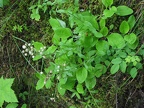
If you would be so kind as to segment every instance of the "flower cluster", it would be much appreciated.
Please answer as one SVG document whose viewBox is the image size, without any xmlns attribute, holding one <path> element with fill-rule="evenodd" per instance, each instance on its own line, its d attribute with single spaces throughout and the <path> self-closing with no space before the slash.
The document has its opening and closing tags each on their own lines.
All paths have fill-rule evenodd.
<svg viewBox="0 0 144 108">
<path fill-rule="evenodd" d="M 34 57 L 34 48 L 32 44 L 30 43 L 24 43 L 26 44 L 22 45 L 22 50 L 23 48 L 22 53 L 26 56 L 31 55 L 33 59 Z"/>
<path fill-rule="evenodd" d="M 28 43 L 24 43 L 26 44 L 22 45 L 22 50 L 23 48 L 22 53 L 25 55 L 23 56 L 28 56 L 29 55 L 33 58 L 37 55 L 41 55 L 43 59 L 44 58 L 45 58 L 44 52 L 46 49 L 46 47 L 44 46 L 42 47 L 38 50 L 36 50 L 34 46 L 32 45 L 34 44 Z"/>
<path fill-rule="evenodd" d="M 42 46 L 38 52 L 44 59 L 45 57 L 46 56 L 42 53 L 45 51 L 46 47 L 44 46 L 43 48 Z"/>
</svg>

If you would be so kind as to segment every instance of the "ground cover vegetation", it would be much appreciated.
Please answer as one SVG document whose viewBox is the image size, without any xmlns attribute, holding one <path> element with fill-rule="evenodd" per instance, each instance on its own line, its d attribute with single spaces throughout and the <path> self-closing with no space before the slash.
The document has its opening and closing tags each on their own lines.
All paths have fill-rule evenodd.
<svg viewBox="0 0 144 108">
<path fill-rule="evenodd" d="M 0 29 L 0 107 L 5 108 L 30 108 L 34 107 L 39 108 L 39 107 L 50 108 L 134 108 L 144 108 L 144 78 L 143 67 L 144 47 L 143 43 L 144 25 L 144 1 L 128 0 L 127 1 L 121 0 L 45 0 L 27 0 L 23 1 L 15 0 L 0 0 L 0 24 L 1 22 Z"/>
</svg>

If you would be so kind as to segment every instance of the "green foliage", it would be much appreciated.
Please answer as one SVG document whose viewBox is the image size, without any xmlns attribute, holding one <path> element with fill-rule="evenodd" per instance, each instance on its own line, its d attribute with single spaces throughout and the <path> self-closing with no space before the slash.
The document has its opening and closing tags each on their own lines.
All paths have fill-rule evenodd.
<svg viewBox="0 0 144 108">
<path fill-rule="evenodd" d="M 0 7 L 4 7 L 2 6 L 7 5 L 9 4 L 9 0 L 0 0 Z"/>
<path fill-rule="evenodd" d="M 2 76 L 0 79 L 0 98 L 1 96 L 0 101 L 0 106 L 1 108 L 5 100 L 5 102 L 18 102 L 17 98 L 14 92 L 11 88 L 12 84 L 14 80 L 15 79 L 10 78 L 12 79 L 4 79 Z M 15 104 L 9 104 L 8 107 L 12 105 L 12 106 Z"/>
<path fill-rule="evenodd" d="M 8 108 L 17 108 L 18 104 L 16 103 L 10 103 L 5 107 Z"/>
<path fill-rule="evenodd" d="M 119 6 L 118 5 L 116 14 L 120 16 L 125 16 L 129 15 L 133 13 L 133 10 L 130 8 L 126 6 L 122 5 L 123 6 Z"/>
<path fill-rule="evenodd" d="M 53 34 L 52 42 L 53 44 L 44 50 L 42 52 L 40 48 L 46 47 L 42 43 L 38 42 L 33 42 L 35 57 L 34 55 L 33 61 L 41 60 L 44 61 L 50 58 L 51 61 L 47 67 L 44 67 L 44 72 L 37 72 L 36 75 L 38 79 L 36 86 L 36 90 L 39 90 L 45 87 L 45 88 L 49 89 L 55 85 L 59 94 L 64 95 L 68 90 L 72 93 L 71 97 L 76 96 L 79 100 L 81 97 L 89 92 L 91 94 L 93 89 L 95 92 L 95 88 L 97 84 L 97 79 L 109 74 L 113 75 L 118 72 L 122 72 L 124 74 L 129 74 L 133 78 L 137 77 L 138 71 L 142 67 L 141 60 L 140 56 L 136 54 L 137 47 L 139 43 L 137 35 L 131 31 L 135 24 L 135 17 L 132 15 L 133 11 L 132 9 L 126 6 L 113 6 L 113 0 L 102 0 L 103 5 L 106 7 L 103 11 L 103 15 L 97 15 L 101 17 L 95 16 L 88 11 L 80 12 L 79 10 L 75 10 L 75 11 L 71 8 L 65 9 L 61 9 L 56 11 L 59 15 L 64 14 L 68 17 L 68 21 L 64 21 L 59 18 L 55 18 L 51 15 L 49 22 L 53 30 Z M 113 18 L 113 14 L 120 16 L 126 16 L 130 15 L 127 20 L 123 20 L 118 26 L 113 24 L 108 25 L 109 18 Z M 36 20 L 40 20 L 39 9 L 43 9 L 42 4 L 40 4 L 30 8 L 32 11 L 31 18 Z M 54 6 L 58 3 L 62 3 L 58 0 L 55 0 L 53 3 L 49 2 L 49 6 Z M 118 29 L 117 33 L 114 29 Z M 40 51 L 43 53 L 39 53 Z"/>
</svg>

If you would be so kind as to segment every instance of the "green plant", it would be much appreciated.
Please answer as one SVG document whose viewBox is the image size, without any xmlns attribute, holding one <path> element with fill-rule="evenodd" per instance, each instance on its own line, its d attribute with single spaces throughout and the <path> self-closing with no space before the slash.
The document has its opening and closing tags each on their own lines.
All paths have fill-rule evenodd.
<svg viewBox="0 0 144 108">
<path fill-rule="evenodd" d="M 135 17 L 132 15 L 133 11 L 132 9 L 124 5 L 116 7 L 117 6 L 112 6 L 114 0 L 102 0 L 103 5 L 107 8 L 103 11 L 103 15 L 99 15 L 99 17 L 92 15 L 90 12 L 86 11 L 85 12 L 73 11 L 71 9 L 63 10 L 61 9 L 57 11 L 60 14 L 65 13 L 69 19 L 68 23 L 57 18 L 50 18 L 49 22 L 54 32 L 54 35 L 52 39 L 53 44 L 46 49 L 42 51 L 40 50 L 44 48 L 44 46 L 41 42 L 33 42 L 34 50 L 36 55 L 33 58 L 34 61 L 41 59 L 44 60 L 50 59 L 51 61 L 47 67 L 45 67 L 43 72 L 37 72 L 36 75 L 39 79 L 37 83 L 36 88 L 38 90 L 44 87 L 44 86 L 49 89 L 53 86 L 56 86 L 58 91 L 61 95 L 64 95 L 66 91 L 70 91 L 72 93 L 72 97 L 76 96 L 79 100 L 83 96 L 87 96 L 90 92 L 90 94 L 97 90 L 93 89 L 96 87 L 98 78 L 102 77 L 103 74 L 110 74 L 112 75 L 118 73 L 116 72 L 121 72 L 126 74 L 130 74 L 132 78 L 136 77 L 139 69 L 142 69 L 141 59 L 141 55 L 138 55 L 137 50 L 139 42 L 137 35 L 131 31 L 135 24 Z M 108 21 L 112 18 L 118 16 L 129 16 L 127 20 L 123 20 L 118 27 L 113 24 L 107 25 Z M 116 32 L 114 28 L 118 28 Z"/>
<path fill-rule="evenodd" d="M 10 78 L 8 79 L 4 79 L 2 76 L 0 79 L 0 98 L 1 96 L 0 101 L 0 106 L 1 108 L 3 104 L 4 102 L 4 101 L 9 103 L 10 102 L 18 102 L 17 98 L 14 92 L 11 88 L 12 84 L 14 80 L 15 79 Z M 11 103 L 12 104 L 14 105 L 15 104 Z"/>
<path fill-rule="evenodd" d="M 9 4 L 9 0 L 0 0 L 0 7 L 4 7 L 2 6 L 7 5 Z"/>
<path fill-rule="evenodd" d="M 49 14 L 55 13 L 53 14 L 55 14 L 57 9 L 60 7 L 58 6 L 60 6 L 64 3 L 68 1 L 69 0 L 54 0 L 53 2 L 46 0 L 41 0 L 43 1 L 39 0 L 38 0 L 37 4 L 33 5 L 29 8 L 31 11 L 32 12 L 30 16 L 32 20 L 33 19 L 37 21 L 41 20 L 40 19 L 40 10 L 42 10 L 45 14 L 47 10 Z"/>
</svg>

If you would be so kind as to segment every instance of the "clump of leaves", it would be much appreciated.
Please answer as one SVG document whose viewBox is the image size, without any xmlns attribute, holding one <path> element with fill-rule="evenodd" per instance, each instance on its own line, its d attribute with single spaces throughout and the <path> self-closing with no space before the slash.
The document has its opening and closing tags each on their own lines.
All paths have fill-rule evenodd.
<svg viewBox="0 0 144 108">
<path fill-rule="evenodd" d="M 4 79 L 2 76 L 0 79 L 0 98 L 1 96 L 0 101 L 0 107 L 2 107 L 2 106 L 4 102 L 4 101 L 9 103 L 10 102 L 18 102 L 17 98 L 14 92 L 11 88 L 12 84 L 14 80 L 13 78 L 8 79 Z"/>
<path fill-rule="evenodd" d="M 97 79 L 104 74 L 116 74 L 117 72 L 121 72 L 126 74 L 130 74 L 131 77 L 134 78 L 138 75 L 138 69 L 142 69 L 141 58 L 136 52 L 139 42 L 138 36 L 130 30 L 134 27 L 136 21 L 134 16 L 132 15 L 133 11 L 132 9 L 124 5 L 116 7 L 117 6 L 113 6 L 113 0 L 102 0 L 103 5 L 106 7 L 103 12 L 103 14 L 99 19 L 88 11 L 84 12 L 80 12 L 79 10 L 75 11 L 67 10 L 58 10 L 57 12 L 61 13 L 65 13 L 69 18 L 69 23 L 67 24 L 63 21 L 57 18 L 50 17 L 49 22 L 54 32 L 54 35 L 52 39 L 53 45 L 47 48 L 43 53 L 46 57 L 44 59 L 48 58 L 53 60 L 53 62 L 50 62 L 48 68 L 46 66 L 43 73 L 36 72 L 36 74 L 39 79 L 37 83 L 36 88 L 38 90 L 44 87 L 51 88 L 57 80 L 56 84 L 58 92 L 62 95 L 64 95 L 66 91 L 70 91 L 72 93 L 72 97 L 76 96 L 79 100 L 83 96 L 89 92 L 89 93 L 93 92 L 97 84 Z M 109 27 L 105 25 L 108 23 L 109 18 L 112 18 L 114 14 L 120 16 L 129 16 L 127 20 L 124 20 L 120 23 L 118 32 L 113 32 L 113 28 L 117 26 Z M 38 42 L 34 42 L 34 49 L 40 49 L 43 44 Z M 32 59 L 35 61 L 41 59 L 43 55 L 37 55 L 37 58 Z"/>
</svg>

